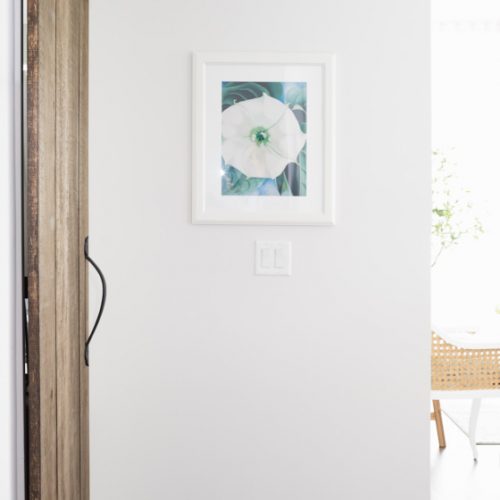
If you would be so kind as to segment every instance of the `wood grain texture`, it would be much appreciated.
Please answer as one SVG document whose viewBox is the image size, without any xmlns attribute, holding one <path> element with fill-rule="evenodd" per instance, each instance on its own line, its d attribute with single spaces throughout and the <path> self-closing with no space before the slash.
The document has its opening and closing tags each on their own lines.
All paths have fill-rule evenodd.
<svg viewBox="0 0 500 500">
<path fill-rule="evenodd" d="M 29 441 L 30 445 L 29 498 L 47 500 L 88 499 L 88 377 L 83 364 L 83 345 L 87 330 L 87 295 L 86 268 L 83 252 L 83 232 L 87 230 L 87 100 L 81 96 L 87 96 L 87 0 L 28 0 L 28 15 L 29 62 L 28 69 L 28 135 L 29 293 L 30 313 L 28 346 L 29 364 Z"/>
<path fill-rule="evenodd" d="M 56 138 L 55 122 L 56 88 L 57 84 L 54 69 L 56 63 L 55 42 L 56 23 L 52 14 L 56 8 L 56 0 L 38 0 L 39 8 L 39 32 L 38 87 L 39 91 L 38 116 L 39 149 L 38 154 L 38 263 L 39 289 L 39 336 L 40 350 L 39 357 L 40 411 L 41 487 L 41 498 L 56 498 L 57 472 L 57 432 L 53 422 L 57 422 L 57 389 L 55 343 L 56 339 L 55 296 L 56 284 L 54 280 L 56 266 L 55 255 L 56 228 L 54 224 L 55 204 L 55 187 L 54 179 L 57 175 L 55 154 Z"/>
<path fill-rule="evenodd" d="M 56 74 L 57 85 L 56 106 L 56 158 L 57 172 L 55 181 L 56 199 L 55 221 L 57 230 L 56 251 L 56 332 L 57 382 L 57 482 L 58 498 L 78 499 L 80 494 L 79 420 L 80 406 L 79 376 L 80 372 L 79 347 L 79 258 L 81 253 L 79 248 L 78 145 L 79 63 L 79 8 L 75 1 L 58 1 L 56 13 L 56 51 L 57 55 Z"/>
<path fill-rule="evenodd" d="M 80 5 L 80 27 L 79 108 L 79 243 L 79 247 L 83 248 L 85 239 L 88 235 L 88 54 L 89 32 L 89 13 L 88 0 L 81 0 Z M 88 322 L 88 267 L 85 260 L 81 259 L 79 271 L 80 303 L 80 340 L 79 344 L 80 394 L 80 443 L 81 453 L 80 474 L 81 500 L 88 500 L 90 496 L 89 447 L 89 371 L 84 362 L 84 345 L 89 331 Z"/>
<path fill-rule="evenodd" d="M 27 411 L 28 430 L 27 434 L 28 466 L 28 473 L 29 483 L 27 487 L 29 499 L 39 499 L 41 494 L 40 397 L 40 385 L 39 381 L 40 367 L 39 322 L 39 290 L 38 267 L 38 161 L 39 157 L 38 110 L 39 94 L 38 90 L 39 72 L 39 16 L 37 0 L 28 0 L 27 62 L 28 66 L 27 79 L 27 136 L 28 141 L 27 150 L 27 176 L 28 180 L 27 191 L 27 213 L 26 217 L 27 231 L 26 251 L 27 257 L 26 261 L 28 280 L 28 293 L 30 304 L 27 343 L 28 358 Z"/>
</svg>

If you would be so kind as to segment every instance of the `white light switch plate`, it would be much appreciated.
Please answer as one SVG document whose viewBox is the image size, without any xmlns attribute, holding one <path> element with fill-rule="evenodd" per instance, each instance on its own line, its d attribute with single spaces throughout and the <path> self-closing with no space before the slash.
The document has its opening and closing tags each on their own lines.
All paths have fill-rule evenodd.
<svg viewBox="0 0 500 500">
<path fill-rule="evenodd" d="M 291 275 L 291 242 L 287 241 L 256 241 L 255 250 L 255 271 L 257 275 Z"/>
</svg>

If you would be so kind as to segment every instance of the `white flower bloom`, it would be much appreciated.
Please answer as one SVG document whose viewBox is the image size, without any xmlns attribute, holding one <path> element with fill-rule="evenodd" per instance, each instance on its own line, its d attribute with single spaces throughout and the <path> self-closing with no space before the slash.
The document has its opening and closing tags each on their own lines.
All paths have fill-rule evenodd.
<svg viewBox="0 0 500 500">
<path fill-rule="evenodd" d="M 243 172 L 247 177 L 258 178 L 276 178 L 282 173 L 288 163 L 297 162 L 297 156 L 306 142 L 306 135 L 301 131 L 298 121 L 290 108 L 277 99 L 264 94 L 260 97 L 233 104 L 222 113 L 222 155 L 225 162 Z"/>
</svg>

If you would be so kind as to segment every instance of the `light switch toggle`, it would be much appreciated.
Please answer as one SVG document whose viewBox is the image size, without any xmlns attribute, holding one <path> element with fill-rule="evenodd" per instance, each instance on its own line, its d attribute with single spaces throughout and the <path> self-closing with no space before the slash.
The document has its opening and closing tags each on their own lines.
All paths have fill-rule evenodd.
<svg viewBox="0 0 500 500">
<path fill-rule="evenodd" d="M 270 269 L 274 267 L 275 265 L 275 255 L 272 248 L 271 248 L 265 247 L 267 248 L 261 248 L 260 253 L 260 257 L 261 267 L 266 269 Z"/>
<path fill-rule="evenodd" d="M 257 275 L 291 275 L 291 242 L 287 241 L 256 241 L 255 258 L 255 271 Z"/>
</svg>

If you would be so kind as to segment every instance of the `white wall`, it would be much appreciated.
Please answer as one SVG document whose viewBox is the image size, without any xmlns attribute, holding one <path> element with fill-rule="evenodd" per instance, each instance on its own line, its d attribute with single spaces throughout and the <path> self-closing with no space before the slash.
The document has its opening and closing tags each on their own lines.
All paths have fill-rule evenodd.
<svg viewBox="0 0 500 500">
<path fill-rule="evenodd" d="M 21 20 L 20 15 L 20 4 L 11 0 L 0 0 L 0 258 L 0 469 L 0 499 L 11 500 L 24 498 L 23 403 L 22 368 L 22 324 L 21 307 L 22 303 L 21 278 L 20 174 L 21 170 L 20 157 L 20 98 L 21 94 L 20 37 Z"/>
<path fill-rule="evenodd" d="M 430 189 L 429 2 L 404 0 L 217 1 L 185 0 L 177 2 L 110 0 L 91 3 L 90 102 L 91 251 L 109 279 L 109 305 L 91 350 L 91 479 L 93 500 L 131 499 L 214 500 L 423 500 L 428 498 L 428 443 L 429 237 Z M 203 227 L 190 225 L 191 51 L 212 50 L 334 51 L 337 55 L 338 213 L 336 227 Z M 294 270 L 291 278 L 253 276 L 253 247 L 255 239 L 286 239 L 293 243 Z M 99 293 L 95 280 L 92 290 L 94 303 Z"/>
</svg>

